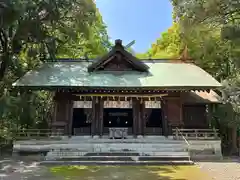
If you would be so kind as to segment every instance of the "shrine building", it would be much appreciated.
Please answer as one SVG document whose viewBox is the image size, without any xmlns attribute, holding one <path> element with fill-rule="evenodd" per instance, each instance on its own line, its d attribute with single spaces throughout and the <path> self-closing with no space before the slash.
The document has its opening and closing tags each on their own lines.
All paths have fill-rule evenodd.
<svg viewBox="0 0 240 180">
<path fill-rule="evenodd" d="M 205 71 L 192 62 L 184 61 L 183 59 L 171 60 L 163 60 L 139 59 L 127 51 L 122 44 L 122 40 L 116 40 L 115 45 L 109 53 L 102 57 L 93 60 L 71 59 L 60 59 L 45 63 L 40 67 L 27 73 L 13 84 L 13 86 L 32 90 L 44 90 L 54 92 L 54 115 L 49 125 L 52 130 L 59 129 L 64 129 L 65 135 L 74 136 L 90 135 L 91 136 L 111 136 L 111 131 L 124 130 L 124 138 L 149 135 L 160 136 L 170 136 L 175 128 L 192 129 L 207 129 L 212 128 L 210 123 L 211 115 L 210 111 L 215 105 L 219 103 L 218 96 L 214 90 L 220 88 L 221 84 Z"/>
</svg>

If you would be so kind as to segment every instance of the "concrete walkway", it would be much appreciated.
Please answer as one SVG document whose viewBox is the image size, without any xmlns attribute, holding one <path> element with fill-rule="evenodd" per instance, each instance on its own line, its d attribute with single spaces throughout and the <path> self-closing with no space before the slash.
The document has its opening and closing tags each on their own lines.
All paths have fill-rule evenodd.
<svg viewBox="0 0 240 180">
<path fill-rule="evenodd" d="M 214 180 L 240 180 L 240 159 L 231 159 L 233 160 L 228 159 L 230 160 L 225 160 L 221 162 L 201 162 L 197 163 L 197 166 L 200 167 L 201 171 L 210 175 L 213 179 Z"/>
</svg>

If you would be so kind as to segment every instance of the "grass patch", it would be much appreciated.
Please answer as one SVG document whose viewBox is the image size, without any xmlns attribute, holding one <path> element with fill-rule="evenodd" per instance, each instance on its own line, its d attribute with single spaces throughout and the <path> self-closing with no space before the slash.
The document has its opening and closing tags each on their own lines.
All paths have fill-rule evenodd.
<svg viewBox="0 0 240 180">
<path fill-rule="evenodd" d="M 73 180 L 81 178 L 81 180 L 114 180 L 112 179 L 119 180 L 209 180 L 211 179 L 208 175 L 203 173 L 198 167 L 194 166 L 56 166 L 50 168 L 51 174 L 60 178 L 61 177 L 67 180 Z"/>
</svg>

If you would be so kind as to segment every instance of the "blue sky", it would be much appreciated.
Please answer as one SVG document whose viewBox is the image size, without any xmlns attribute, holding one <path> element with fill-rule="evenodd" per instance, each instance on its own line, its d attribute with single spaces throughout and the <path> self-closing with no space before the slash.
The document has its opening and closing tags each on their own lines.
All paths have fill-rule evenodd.
<svg viewBox="0 0 240 180">
<path fill-rule="evenodd" d="M 122 39 L 125 46 L 128 43 L 133 40 L 136 40 L 136 42 L 132 47 L 135 52 L 145 52 L 151 45 L 156 39 L 160 37 L 161 33 L 172 25 L 172 8 L 171 4 L 169 0 L 96 0 L 96 4 L 99 9 L 104 21 L 108 27 L 107 31 L 112 40 L 118 39 Z"/>
</svg>

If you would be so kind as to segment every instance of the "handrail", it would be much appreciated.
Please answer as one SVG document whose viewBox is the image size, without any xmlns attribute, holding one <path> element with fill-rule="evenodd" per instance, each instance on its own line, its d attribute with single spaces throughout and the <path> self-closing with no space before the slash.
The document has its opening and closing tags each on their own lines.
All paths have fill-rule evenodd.
<svg viewBox="0 0 240 180">
<path fill-rule="evenodd" d="M 196 130 L 201 131 L 213 131 L 213 130 L 213 129 L 201 129 L 197 129 Z M 185 131 L 194 131 L 195 129 L 183 129 Z M 214 129 L 217 131 L 219 131 L 219 129 Z"/>
<path fill-rule="evenodd" d="M 189 142 L 187 140 L 179 129 L 176 127 L 176 129 L 180 134 L 188 146 L 190 146 Z"/>
<path fill-rule="evenodd" d="M 187 145 L 187 151 L 190 155 L 190 145 L 189 143 L 180 130 L 176 127 L 176 129 L 180 134 L 184 140 Z M 190 156 L 189 157 L 189 162 L 190 160 Z"/>
<path fill-rule="evenodd" d="M 217 129 L 178 129 L 178 132 L 177 129 L 175 129 L 175 133 L 183 135 L 186 139 L 200 140 L 201 139 L 218 139 L 219 137 L 219 130 Z"/>
</svg>

